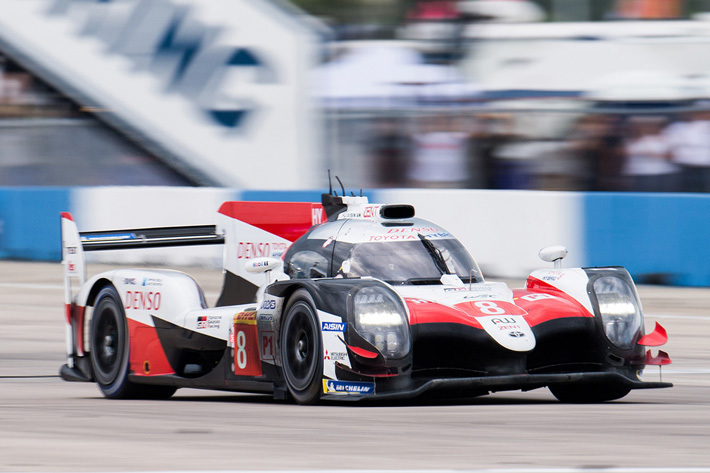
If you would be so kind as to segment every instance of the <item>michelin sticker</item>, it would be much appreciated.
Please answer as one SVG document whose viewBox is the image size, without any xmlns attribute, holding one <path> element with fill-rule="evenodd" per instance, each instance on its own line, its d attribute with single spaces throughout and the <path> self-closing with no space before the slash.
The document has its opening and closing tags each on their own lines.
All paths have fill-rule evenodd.
<svg viewBox="0 0 710 473">
<path fill-rule="evenodd" d="M 327 379 L 323 379 L 323 392 L 326 394 L 351 394 L 370 395 L 374 394 L 375 388 L 374 383 L 366 382 L 353 382 L 339 381 Z"/>
</svg>

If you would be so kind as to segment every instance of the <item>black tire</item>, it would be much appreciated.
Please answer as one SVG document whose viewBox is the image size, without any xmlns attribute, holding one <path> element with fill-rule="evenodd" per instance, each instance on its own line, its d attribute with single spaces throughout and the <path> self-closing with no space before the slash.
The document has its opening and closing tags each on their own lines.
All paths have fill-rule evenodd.
<svg viewBox="0 0 710 473">
<path fill-rule="evenodd" d="M 622 398 L 628 394 L 632 390 L 628 387 L 620 384 L 572 384 L 570 385 L 559 385 L 549 386 L 549 390 L 560 402 L 567 403 L 597 403 L 615 400 Z"/>
<path fill-rule="evenodd" d="M 177 388 L 170 386 L 156 386 L 140 385 L 133 383 L 128 380 L 130 358 L 129 353 L 130 343 L 127 322 L 120 298 L 114 286 L 107 286 L 100 291 L 97 297 L 92 316 L 90 331 L 90 359 L 94 379 L 102 393 L 105 397 L 113 399 L 139 398 L 158 399 L 170 398 Z"/>
<path fill-rule="evenodd" d="M 281 326 L 280 349 L 284 378 L 291 397 L 299 404 L 315 404 L 320 399 L 323 365 L 322 345 L 320 327 L 316 313 L 315 304 L 309 293 L 303 289 L 298 289 L 292 296 L 287 305 Z"/>
</svg>

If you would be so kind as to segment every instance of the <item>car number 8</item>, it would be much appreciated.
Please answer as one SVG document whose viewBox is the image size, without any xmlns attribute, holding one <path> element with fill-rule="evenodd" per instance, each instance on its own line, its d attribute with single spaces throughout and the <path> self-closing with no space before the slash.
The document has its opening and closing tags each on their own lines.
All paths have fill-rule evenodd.
<svg viewBox="0 0 710 473">
<path fill-rule="evenodd" d="M 237 364 L 240 369 L 244 369 L 247 365 L 247 355 L 245 347 L 246 347 L 246 337 L 244 331 L 238 331 L 236 340 L 237 344 Z"/>
<path fill-rule="evenodd" d="M 489 301 L 481 301 L 473 303 L 482 313 L 490 315 L 501 315 L 505 313 L 505 309 L 498 306 L 495 302 Z"/>
</svg>

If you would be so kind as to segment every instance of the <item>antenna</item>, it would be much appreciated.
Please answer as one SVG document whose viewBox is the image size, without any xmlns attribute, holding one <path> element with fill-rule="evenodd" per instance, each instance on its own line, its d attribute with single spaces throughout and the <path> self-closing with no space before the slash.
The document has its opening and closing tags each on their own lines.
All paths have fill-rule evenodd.
<svg viewBox="0 0 710 473">
<path fill-rule="evenodd" d="M 344 186 L 342 182 L 338 176 L 336 174 L 336 179 L 340 185 L 342 190 L 342 195 L 345 196 L 345 191 Z"/>
<path fill-rule="evenodd" d="M 328 172 L 329 190 L 329 194 L 332 195 L 333 195 L 332 182 L 331 174 L 331 170 L 329 169 L 328 168 Z"/>
</svg>

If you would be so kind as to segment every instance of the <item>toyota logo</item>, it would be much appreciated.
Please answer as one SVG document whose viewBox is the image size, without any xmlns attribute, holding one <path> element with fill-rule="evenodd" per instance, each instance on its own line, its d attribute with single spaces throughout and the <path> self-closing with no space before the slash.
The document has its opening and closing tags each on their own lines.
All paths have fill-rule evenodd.
<svg viewBox="0 0 710 473">
<path fill-rule="evenodd" d="M 523 337 L 526 335 L 522 332 L 516 331 L 512 331 L 514 332 L 509 332 L 509 336 L 517 338 Z"/>
</svg>

